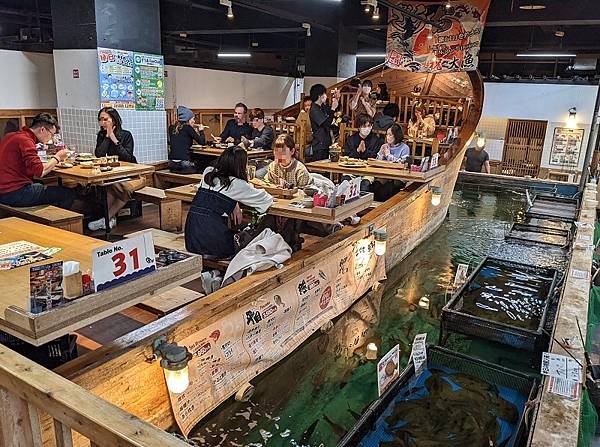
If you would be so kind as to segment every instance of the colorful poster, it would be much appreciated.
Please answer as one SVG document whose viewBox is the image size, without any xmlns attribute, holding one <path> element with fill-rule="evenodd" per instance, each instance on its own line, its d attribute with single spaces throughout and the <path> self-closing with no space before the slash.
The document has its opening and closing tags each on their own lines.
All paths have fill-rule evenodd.
<svg viewBox="0 0 600 447">
<path fill-rule="evenodd" d="M 134 74 L 135 86 L 136 110 L 144 110 L 149 111 L 164 110 L 164 60 L 162 55 L 156 55 L 141 53 L 134 53 Z"/>
<path fill-rule="evenodd" d="M 373 238 L 358 241 L 333 257 L 323 261 L 294 279 L 259 297 L 253 302 L 179 342 L 188 347 L 193 356 L 190 362 L 190 385 L 186 391 L 180 394 L 169 394 L 176 420 L 182 432 L 186 435 L 201 419 L 225 400 L 237 392 L 240 387 L 288 355 L 325 323 L 342 313 L 371 288 L 373 284 L 385 277 L 385 259 L 375 255 Z"/>
<path fill-rule="evenodd" d="M 550 164 L 554 165 L 574 167 L 578 166 L 584 133 L 584 129 L 573 129 L 558 127 L 555 128 L 550 157 Z"/>
<path fill-rule="evenodd" d="M 113 49 L 98 48 L 99 77 L 100 85 L 100 98 L 102 107 L 109 106 L 120 109 L 134 109 L 135 105 L 133 67 L 133 53 L 129 51 L 125 51 Z"/>
<path fill-rule="evenodd" d="M 390 7 L 387 39 L 386 64 L 391 68 L 414 72 L 444 72 L 475 71 L 478 66 L 478 56 L 487 13 L 491 0 L 455 0 L 450 3 L 443 1 L 430 2 L 403 0 L 394 0 L 395 8 Z"/>
<path fill-rule="evenodd" d="M 101 106 L 110 106 L 120 109 L 131 109 L 149 111 L 164 110 L 164 59 L 162 55 L 157 55 L 112 49 L 98 48 L 99 77 Z"/>
</svg>

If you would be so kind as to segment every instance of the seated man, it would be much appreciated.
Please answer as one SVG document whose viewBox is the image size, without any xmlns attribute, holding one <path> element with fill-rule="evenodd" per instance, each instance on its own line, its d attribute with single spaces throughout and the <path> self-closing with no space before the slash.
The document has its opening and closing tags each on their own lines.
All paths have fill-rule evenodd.
<svg viewBox="0 0 600 447">
<path fill-rule="evenodd" d="M 215 138 L 216 142 L 233 143 L 237 146 L 241 141 L 241 136 L 250 137 L 252 130 L 251 126 L 247 122 L 247 113 L 248 109 L 246 105 L 240 102 L 241 103 L 236 104 L 234 111 L 234 118 L 227 121 L 226 125 L 220 136 Z"/>
<path fill-rule="evenodd" d="M 41 113 L 34 117 L 30 127 L 8 134 L 0 143 L 0 203 L 16 207 L 24 207 L 47 204 L 53 205 L 67 209 L 71 208 L 75 195 L 72 190 L 61 186 L 48 186 L 38 183 L 34 183 L 34 179 L 43 177 L 53 170 L 57 164 L 66 160 L 69 152 L 65 149 L 61 149 L 44 164 L 40 159 L 37 152 L 37 143 L 46 144 L 53 139 L 54 134 L 58 132 L 59 128 L 56 118 L 47 113 Z"/>
<path fill-rule="evenodd" d="M 264 111 L 259 108 L 254 108 L 251 114 L 252 132 L 249 138 L 243 135 L 241 137 L 241 146 L 248 150 L 251 149 L 258 149 L 271 150 L 275 136 L 273 128 L 265 124 Z"/>
<path fill-rule="evenodd" d="M 373 120 L 368 114 L 359 114 L 356 120 L 359 131 L 347 138 L 344 147 L 344 154 L 350 157 L 361 159 L 376 158 L 379 150 L 383 142 L 381 138 L 372 132 L 373 124 Z"/>
</svg>

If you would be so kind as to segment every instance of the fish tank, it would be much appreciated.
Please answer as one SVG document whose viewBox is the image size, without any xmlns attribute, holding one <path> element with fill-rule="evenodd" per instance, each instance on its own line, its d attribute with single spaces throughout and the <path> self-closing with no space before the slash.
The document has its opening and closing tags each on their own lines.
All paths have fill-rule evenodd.
<svg viewBox="0 0 600 447">
<path fill-rule="evenodd" d="M 547 347 L 549 339 L 544 329 L 550 304 L 557 299 L 559 290 L 557 284 L 558 273 L 556 269 L 544 268 L 493 258 L 487 257 L 473 272 L 462 287 L 458 289 L 441 311 L 440 345 L 444 345 L 450 331 L 493 341 L 520 349 L 535 352 Z"/>
<path fill-rule="evenodd" d="M 516 241 L 522 243 L 534 243 L 545 244 L 562 247 L 567 247 L 570 242 L 571 236 L 571 232 L 565 229 L 545 227 L 536 225 L 518 223 L 514 223 L 505 238 L 510 241 Z"/>
<path fill-rule="evenodd" d="M 536 218 L 549 218 L 557 220 L 572 222 L 576 219 L 579 203 L 577 199 L 566 197 L 549 195 L 547 194 L 539 194 L 534 197 L 531 205 L 526 212 L 526 216 Z"/>
<path fill-rule="evenodd" d="M 521 373 L 436 346 L 427 346 L 427 367 L 417 375 L 412 362 L 377 400 L 371 404 L 356 424 L 339 443 L 337 447 L 362 447 L 401 446 L 405 447 L 432 446 L 463 447 L 468 446 L 489 446 L 518 447 L 526 444 L 528 436 L 526 401 L 535 399 L 538 389 L 536 379 Z"/>
</svg>

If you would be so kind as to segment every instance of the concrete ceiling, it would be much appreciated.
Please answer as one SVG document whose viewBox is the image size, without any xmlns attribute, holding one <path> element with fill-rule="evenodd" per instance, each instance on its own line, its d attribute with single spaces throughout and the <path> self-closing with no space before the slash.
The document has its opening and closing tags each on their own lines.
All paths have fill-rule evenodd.
<svg viewBox="0 0 600 447">
<path fill-rule="evenodd" d="M 227 7 L 221 6 L 219 0 L 160 0 L 163 51 L 167 63 L 277 74 L 297 74 L 297 67 L 304 62 L 304 50 L 307 37 L 303 23 L 310 23 L 311 27 L 331 34 L 333 39 L 339 26 L 352 26 L 358 36 L 358 52 L 376 51 L 381 52 L 385 47 L 387 0 L 380 1 L 381 18 L 376 21 L 364 12 L 359 0 L 232 0 L 234 19 L 226 18 Z M 481 49 L 480 68 L 485 76 L 553 77 L 594 76 L 597 70 L 581 72 L 569 70 L 575 60 L 564 59 L 526 60 L 514 56 L 518 52 L 533 50 L 575 52 L 579 55 L 594 59 L 600 52 L 600 0 L 492 0 Z M 0 48 L 48 52 L 52 50 L 52 28 L 50 0 L 0 0 Z M 256 55 L 251 61 L 224 61 L 215 57 L 218 50 L 249 50 Z M 519 7 L 528 4 L 538 4 L 547 7 L 541 10 L 524 10 Z M 357 64 L 359 71 L 382 61 L 361 61 Z"/>
</svg>

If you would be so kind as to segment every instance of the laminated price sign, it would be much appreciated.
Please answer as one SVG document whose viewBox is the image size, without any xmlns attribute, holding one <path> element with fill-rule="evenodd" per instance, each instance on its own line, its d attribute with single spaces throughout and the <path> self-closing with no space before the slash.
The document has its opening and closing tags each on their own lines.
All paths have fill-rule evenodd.
<svg viewBox="0 0 600 447">
<path fill-rule="evenodd" d="M 92 270 L 95 286 L 97 292 L 123 283 L 129 281 L 156 270 L 155 254 L 152 234 L 148 232 L 139 236 L 122 240 L 118 242 L 95 249 L 92 253 Z"/>
<path fill-rule="evenodd" d="M 427 334 L 426 333 L 422 334 L 417 334 L 414 339 L 411 353 L 411 357 L 414 364 L 415 376 L 419 376 L 427 367 L 427 359 L 426 342 Z"/>
</svg>

